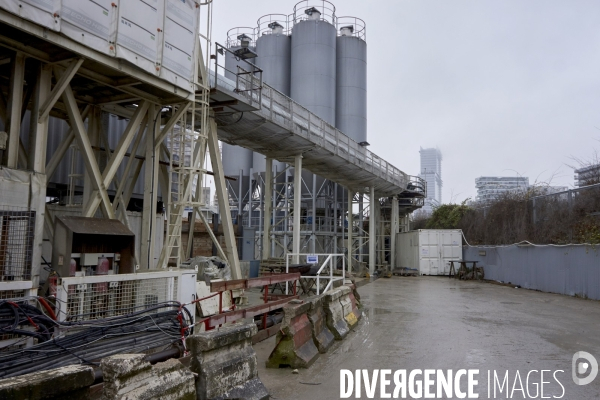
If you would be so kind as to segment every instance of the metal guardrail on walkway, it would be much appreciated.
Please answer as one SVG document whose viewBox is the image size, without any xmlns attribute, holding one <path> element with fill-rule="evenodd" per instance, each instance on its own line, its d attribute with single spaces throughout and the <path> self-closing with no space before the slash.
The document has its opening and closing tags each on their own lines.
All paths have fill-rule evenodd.
<svg viewBox="0 0 600 400">
<path fill-rule="evenodd" d="M 410 178 L 407 174 L 375 154 L 282 93 L 263 83 L 259 92 L 258 78 L 253 78 L 251 74 L 245 74 L 234 82 L 215 72 L 210 72 L 211 85 L 216 104 L 223 104 L 223 113 L 215 115 L 219 125 L 219 138 L 229 143 L 239 145 L 273 158 L 283 161 L 300 151 L 304 157 L 302 166 L 312 172 L 339 183 L 356 191 L 364 191 L 365 187 L 375 186 L 377 194 L 382 197 L 400 194 L 408 188 Z M 216 70 L 223 67 L 217 65 Z"/>
</svg>

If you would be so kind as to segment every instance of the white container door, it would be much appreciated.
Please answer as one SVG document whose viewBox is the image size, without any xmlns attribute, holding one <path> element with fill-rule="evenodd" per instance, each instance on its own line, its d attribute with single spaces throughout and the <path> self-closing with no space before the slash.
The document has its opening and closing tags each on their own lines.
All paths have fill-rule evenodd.
<svg viewBox="0 0 600 400">
<path fill-rule="evenodd" d="M 439 231 L 440 251 L 440 274 L 445 275 L 449 274 L 450 265 L 449 260 L 458 260 L 462 259 L 462 240 L 460 231 Z"/>
<path fill-rule="evenodd" d="M 439 235 L 437 231 L 426 231 L 420 231 L 419 238 L 420 253 L 419 255 L 420 259 L 421 275 L 437 275 L 440 267 Z"/>
</svg>

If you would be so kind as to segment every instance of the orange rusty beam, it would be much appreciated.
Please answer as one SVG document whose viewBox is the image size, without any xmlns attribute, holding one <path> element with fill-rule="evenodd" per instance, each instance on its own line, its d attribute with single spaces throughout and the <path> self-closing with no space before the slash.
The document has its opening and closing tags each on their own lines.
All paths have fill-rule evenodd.
<svg viewBox="0 0 600 400">
<path fill-rule="evenodd" d="M 247 279 L 231 280 L 227 281 L 211 282 L 210 287 L 211 292 L 219 292 L 238 289 L 245 289 L 262 286 L 291 281 L 300 280 L 301 274 L 299 273 L 289 273 L 285 274 L 281 274 Z"/>
</svg>

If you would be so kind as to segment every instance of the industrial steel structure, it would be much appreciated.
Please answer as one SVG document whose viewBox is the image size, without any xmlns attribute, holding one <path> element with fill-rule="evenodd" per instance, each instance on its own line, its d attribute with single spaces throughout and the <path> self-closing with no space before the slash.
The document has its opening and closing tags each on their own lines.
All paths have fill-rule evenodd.
<svg viewBox="0 0 600 400">
<path fill-rule="evenodd" d="M 245 259 L 281 257 L 287 253 L 315 252 L 334 253 L 344 251 L 360 263 L 370 262 L 371 270 L 389 263 L 392 201 L 382 198 L 397 196 L 404 207 L 397 210 L 396 220 L 408 221 L 406 215 L 422 205 L 425 188 L 422 179 L 409 177 L 378 159 L 367 150 L 366 105 L 366 25 L 361 19 L 353 17 L 337 17 L 335 6 L 327 1 L 303 1 L 295 5 L 293 14 L 271 14 L 259 18 L 255 28 L 234 28 L 229 31 L 226 45 L 214 72 L 218 88 L 229 89 L 230 97 L 222 99 L 223 108 L 215 114 L 221 139 L 227 143 L 224 148 L 223 161 L 229 173 L 244 182 L 230 183 L 230 202 L 237 216 L 238 236 L 246 244 L 254 235 L 257 245 L 246 249 L 239 255 Z M 359 169 L 373 168 L 395 187 L 389 193 L 371 192 L 373 177 L 361 181 L 362 171 L 353 171 L 348 161 L 355 162 Z M 364 227 L 371 216 L 380 201 L 389 208 L 384 225 L 372 232 L 372 244 Z M 233 73 L 240 72 L 261 71 L 261 93 L 247 96 L 249 81 L 234 79 Z M 249 57 L 236 57 L 244 38 L 251 53 Z M 250 165 L 247 149 L 255 150 L 253 161 Z M 367 257 L 386 247 L 381 256 Z M 398 222 L 398 227 L 408 228 L 408 224 Z M 300 134 L 289 137 L 287 131 Z M 230 160 L 232 150 L 236 155 Z"/>
<path fill-rule="evenodd" d="M 296 263 L 301 252 L 336 254 L 341 262 L 328 265 L 332 283 L 334 268 L 375 269 L 395 264 L 394 234 L 408 227 L 408 214 L 421 206 L 426 191 L 422 179 L 411 177 L 366 149 L 366 28 L 361 19 L 335 16 L 335 7 L 327 1 L 297 3 L 292 16 L 262 16 L 256 28 L 235 28 L 224 46 L 211 40 L 212 2 L 169 0 L 142 2 L 135 0 L 50 0 L 46 1 L 10 0 L 0 3 L 0 304 L 16 310 L 0 315 L 4 345 L 31 346 L 47 342 L 38 356 L 40 368 L 50 364 L 43 352 L 66 345 L 86 348 L 86 332 L 49 343 L 81 321 L 89 321 L 89 334 L 101 344 L 90 349 L 98 359 L 121 349 L 104 344 L 101 328 L 113 320 L 131 325 L 131 330 L 117 335 L 138 334 L 141 340 L 134 350 L 183 342 L 194 328 L 200 273 L 190 261 L 196 219 L 205 225 L 220 258 L 231 267 L 231 279 L 242 280 L 237 239 L 247 235 L 258 243 L 258 258 L 291 256 Z M 202 210 L 206 206 L 205 175 L 213 174 L 224 240 L 218 241 Z M 23 354 L 20 350 L 0 359 L 0 374 L 21 374 L 10 367 Z M 253 311 L 260 314 L 286 303 L 283 298 Z M 63 353 L 61 363 L 77 363 L 78 355 Z M 183 216 L 191 211 L 187 232 L 183 232 Z M 22 316 L 34 312 L 39 325 Z M 14 330 L 16 325 L 32 322 L 27 329 Z M 35 301 L 46 309 L 37 314 Z M 155 312 L 160 318 L 151 326 Z"/>
</svg>

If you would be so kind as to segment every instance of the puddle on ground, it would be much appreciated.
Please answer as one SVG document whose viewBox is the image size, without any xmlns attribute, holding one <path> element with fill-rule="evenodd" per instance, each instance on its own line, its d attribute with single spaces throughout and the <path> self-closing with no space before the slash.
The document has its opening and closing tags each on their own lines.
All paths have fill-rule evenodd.
<svg viewBox="0 0 600 400">
<path fill-rule="evenodd" d="M 380 314 L 391 314 L 392 312 L 391 310 L 383 308 L 371 308 L 367 310 L 364 312 L 373 311 L 373 314 L 377 315 Z"/>
</svg>

